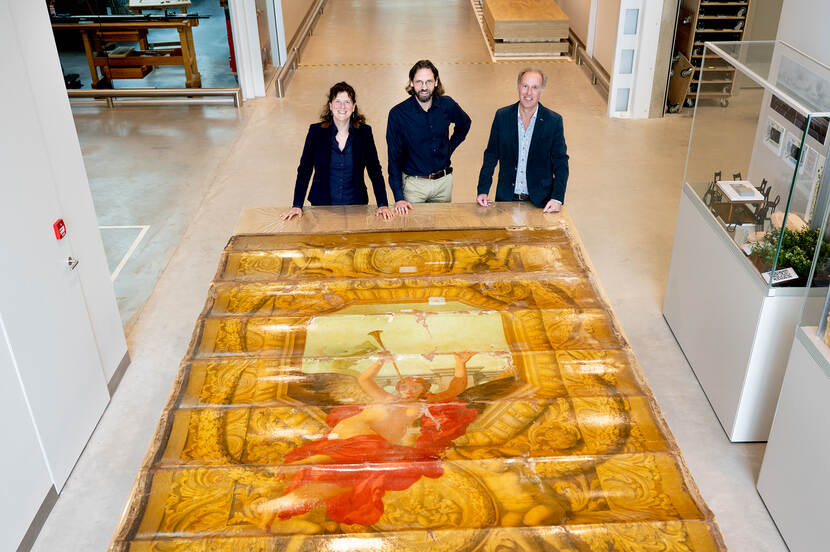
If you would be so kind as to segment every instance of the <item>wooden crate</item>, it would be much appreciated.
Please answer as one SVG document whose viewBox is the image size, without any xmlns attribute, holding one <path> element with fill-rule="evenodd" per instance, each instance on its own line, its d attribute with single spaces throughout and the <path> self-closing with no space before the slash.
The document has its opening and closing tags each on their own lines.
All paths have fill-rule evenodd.
<svg viewBox="0 0 830 552">
<path fill-rule="evenodd" d="M 570 44 L 566 41 L 548 42 L 513 42 L 495 41 L 488 35 L 491 47 L 495 56 L 556 56 L 568 53 Z"/>
<path fill-rule="evenodd" d="M 517 42 L 498 42 L 494 44 L 494 54 L 497 58 L 502 55 L 520 56 L 554 56 L 568 53 L 570 44 L 566 41 L 560 42 L 546 42 L 542 43 L 530 42 L 525 43 Z"/>
<path fill-rule="evenodd" d="M 495 40 L 501 40 L 511 42 L 517 40 L 533 40 L 539 42 L 554 42 L 563 39 L 567 39 L 569 30 L 569 18 L 559 7 L 554 0 L 484 0 L 483 13 L 486 24 L 490 33 Z"/>
</svg>

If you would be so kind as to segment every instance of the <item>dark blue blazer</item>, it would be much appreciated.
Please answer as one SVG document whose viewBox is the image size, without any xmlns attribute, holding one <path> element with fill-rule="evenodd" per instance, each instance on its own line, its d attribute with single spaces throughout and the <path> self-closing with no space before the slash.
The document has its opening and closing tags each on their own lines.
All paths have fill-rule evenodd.
<svg viewBox="0 0 830 552">
<path fill-rule="evenodd" d="M 302 208 L 310 180 L 312 185 L 307 199 L 313 205 L 331 205 L 330 172 L 332 129 L 332 123 L 314 123 L 309 128 L 297 172 L 294 194 L 293 206 Z M 353 162 L 353 171 L 352 184 L 357 199 L 356 204 L 368 204 L 367 189 L 364 180 L 364 170 L 368 171 L 377 205 L 388 206 L 385 183 L 370 125 L 362 124 L 358 126 L 350 125 L 349 130 L 352 142 Z"/>
<path fill-rule="evenodd" d="M 543 208 L 551 198 L 564 203 L 565 190 L 569 173 L 567 149 L 564 137 L 562 117 L 555 112 L 546 108 L 539 104 L 538 111 L 529 149 L 526 171 L 529 198 L 535 206 Z M 499 163 L 499 171 L 495 201 L 512 201 L 517 172 L 518 156 L 518 131 L 517 127 L 518 103 L 501 108 L 495 114 L 488 143 L 484 155 L 477 188 L 478 194 L 489 194 L 495 165 Z"/>
</svg>

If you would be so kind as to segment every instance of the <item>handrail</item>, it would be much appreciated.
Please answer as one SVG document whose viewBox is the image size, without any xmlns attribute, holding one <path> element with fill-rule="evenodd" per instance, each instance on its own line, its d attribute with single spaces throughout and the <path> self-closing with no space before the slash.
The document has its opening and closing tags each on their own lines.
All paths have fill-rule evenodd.
<svg viewBox="0 0 830 552">
<path fill-rule="evenodd" d="M 306 17 L 306 21 L 300 33 L 294 36 L 299 37 L 287 57 L 275 79 L 276 85 L 276 97 L 284 97 L 287 85 L 290 78 L 296 70 L 299 59 L 300 52 L 305 42 L 307 37 L 311 35 L 311 30 L 314 24 L 323 11 L 327 0 L 318 0 L 317 4 L 311 9 Z"/>
<path fill-rule="evenodd" d="M 592 85 L 600 85 L 607 98 L 610 88 L 610 80 L 602 67 L 590 56 L 585 51 L 580 45 L 576 36 L 571 33 L 574 45 L 574 58 L 578 66 L 583 65 L 588 68 L 591 73 L 591 77 Z"/>
<path fill-rule="evenodd" d="M 240 107 L 242 103 L 241 88 L 196 88 L 158 89 L 148 88 L 146 89 L 94 89 L 72 90 L 67 91 L 70 101 L 74 99 L 89 99 L 93 101 L 72 102 L 76 104 L 97 103 L 96 100 L 105 100 L 108 107 L 115 107 L 117 103 L 123 105 L 157 105 L 162 103 L 169 104 L 231 104 L 236 107 Z M 208 99 L 205 97 L 229 97 L 225 100 L 214 98 Z M 166 98 L 161 100 L 152 98 Z"/>
</svg>

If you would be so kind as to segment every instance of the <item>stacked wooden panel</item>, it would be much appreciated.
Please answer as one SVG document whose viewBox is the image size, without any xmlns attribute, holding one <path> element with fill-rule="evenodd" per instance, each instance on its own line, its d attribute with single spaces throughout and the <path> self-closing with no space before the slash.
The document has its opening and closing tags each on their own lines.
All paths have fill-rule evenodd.
<svg viewBox="0 0 830 552">
<path fill-rule="evenodd" d="M 484 0 L 483 9 L 486 30 L 495 56 L 544 56 L 559 55 L 568 52 L 569 18 L 553 0 Z"/>
</svg>

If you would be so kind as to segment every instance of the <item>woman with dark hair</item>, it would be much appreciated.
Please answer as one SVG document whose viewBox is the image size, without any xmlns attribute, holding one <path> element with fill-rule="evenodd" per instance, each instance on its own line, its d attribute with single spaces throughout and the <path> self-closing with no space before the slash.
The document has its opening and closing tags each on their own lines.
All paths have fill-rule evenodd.
<svg viewBox="0 0 830 552">
<path fill-rule="evenodd" d="M 307 196 L 311 205 L 368 205 L 368 196 L 364 178 L 364 171 L 368 172 L 378 208 L 375 214 L 389 220 L 395 215 L 388 207 L 385 184 L 371 129 L 356 107 L 356 92 L 347 82 L 338 82 L 329 90 L 328 101 L 321 113 L 321 122 L 310 125 L 297 172 L 292 208 L 282 214 L 281 219 L 286 220 L 303 215 L 302 208 L 311 179 L 311 189 Z"/>
</svg>

